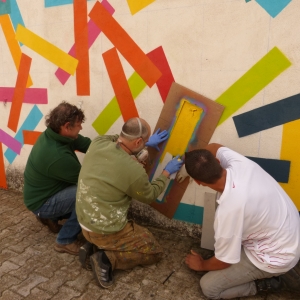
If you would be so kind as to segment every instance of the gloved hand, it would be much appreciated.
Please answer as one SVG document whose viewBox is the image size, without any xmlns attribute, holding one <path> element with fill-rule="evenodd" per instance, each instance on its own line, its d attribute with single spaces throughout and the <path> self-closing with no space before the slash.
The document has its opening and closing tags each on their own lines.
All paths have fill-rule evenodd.
<svg viewBox="0 0 300 300">
<path fill-rule="evenodd" d="M 168 163 L 164 169 L 165 170 L 169 173 L 170 173 L 170 175 L 177 172 L 181 167 L 183 165 L 183 161 L 181 160 L 179 155 L 178 155 L 170 161 Z"/>
<path fill-rule="evenodd" d="M 155 133 L 151 136 L 146 144 L 146 146 L 149 146 L 154 148 L 158 151 L 160 151 L 160 147 L 159 149 L 158 144 L 168 139 L 169 135 L 167 131 L 165 130 L 164 129 L 161 133 L 159 128 Z"/>
<path fill-rule="evenodd" d="M 177 181 L 180 183 L 184 181 L 185 179 L 185 178 L 189 176 L 186 170 L 185 165 L 184 163 L 181 168 L 178 172 L 176 176 Z"/>
</svg>

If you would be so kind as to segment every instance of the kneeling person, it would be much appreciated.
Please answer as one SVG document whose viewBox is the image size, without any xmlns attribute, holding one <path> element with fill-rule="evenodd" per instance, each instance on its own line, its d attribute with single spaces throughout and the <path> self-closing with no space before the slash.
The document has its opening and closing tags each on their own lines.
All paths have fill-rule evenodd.
<svg viewBox="0 0 300 300">
<path fill-rule="evenodd" d="M 102 287 L 108 287 L 113 283 L 112 274 L 113 269 L 129 269 L 139 265 L 145 265 L 155 263 L 161 259 L 163 250 L 148 230 L 127 219 L 127 214 L 132 198 L 148 204 L 156 200 L 158 196 L 164 190 L 165 184 L 169 175 L 178 171 L 183 163 L 176 158 L 170 161 L 160 176 L 151 182 L 143 166 L 131 156 L 137 154 L 147 145 L 159 149 L 157 145 L 169 137 L 166 131 L 156 133 L 150 137 L 150 126 L 144 119 L 132 118 L 124 124 L 120 135 L 100 136 L 93 140 L 83 162 L 82 168 L 79 175 L 76 208 L 78 219 L 85 237 L 89 242 L 97 246 L 100 250 L 91 256 L 90 261 L 96 278 Z M 85 258 L 80 260 L 84 264 Z"/>
</svg>

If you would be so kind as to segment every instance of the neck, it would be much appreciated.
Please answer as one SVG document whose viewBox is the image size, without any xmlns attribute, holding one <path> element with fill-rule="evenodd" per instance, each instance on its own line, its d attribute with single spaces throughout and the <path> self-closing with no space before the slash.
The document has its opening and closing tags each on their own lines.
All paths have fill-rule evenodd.
<svg viewBox="0 0 300 300">
<path fill-rule="evenodd" d="M 121 141 L 118 141 L 117 144 L 126 152 L 130 155 L 134 155 L 132 151 Z"/>
</svg>

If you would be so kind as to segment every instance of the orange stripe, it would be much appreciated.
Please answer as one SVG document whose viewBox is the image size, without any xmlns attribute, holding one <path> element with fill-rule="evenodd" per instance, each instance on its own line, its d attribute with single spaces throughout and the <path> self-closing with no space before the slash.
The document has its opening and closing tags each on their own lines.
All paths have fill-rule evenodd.
<svg viewBox="0 0 300 300">
<path fill-rule="evenodd" d="M 135 104 L 122 66 L 116 48 L 113 48 L 102 54 L 110 79 L 112 85 L 115 93 L 116 98 L 118 102 L 123 118 L 125 122 L 129 119 L 134 117 L 138 117 L 138 113 Z"/>
<path fill-rule="evenodd" d="M 150 87 L 155 84 L 162 74 L 156 66 L 152 62 L 132 39 L 112 16 L 107 11 L 100 2 L 96 2 L 93 8 L 89 14 L 90 17 L 122 55 L 142 78 L 146 83 Z"/>
<path fill-rule="evenodd" d="M 32 131 L 24 130 L 22 131 L 23 135 L 23 138 L 24 144 L 33 145 L 34 145 L 38 138 L 42 133 L 43 132 L 36 131 Z"/>
<path fill-rule="evenodd" d="M 3 156 L 2 143 L 0 143 L 0 188 L 2 188 L 7 189 L 7 185 L 6 178 L 4 162 Z"/>
<path fill-rule="evenodd" d="M 78 65 L 76 71 L 77 95 L 90 95 L 90 90 L 89 57 L 88 33 L 87 18 L 87 0 L 74 0 L 74 23 L 75 45 L 75 49 L 76 57 L 78 60 Z"/>
<path fill-rule="evenodd" d="M 28 56 L 23 53 L 22 53 L 19 70 L 18 74 L 15 88 L 13 96 L 12 101 L 8 123 L 8 127 L 12 130 L 16 132 L 17 130 L 19 119 L 23 101 L 25 94 L 26 89 L 26 85 L 28 78 L 31 62 L 32 59 Z"/>
<path fill-rule="evenodd" d="M 19 44 L 15 37 L 15 32 L 11 22 L 10 17 L 9 15 L 0 15 L 0 22 L 4 34 L 13 59 L 16 67 L 18 71 L 19 68 L 22 52 Z M 26 88 L 27 87 L 29 87 L 33 84 L 31 79 L 29 75 Z"/>
</svg>

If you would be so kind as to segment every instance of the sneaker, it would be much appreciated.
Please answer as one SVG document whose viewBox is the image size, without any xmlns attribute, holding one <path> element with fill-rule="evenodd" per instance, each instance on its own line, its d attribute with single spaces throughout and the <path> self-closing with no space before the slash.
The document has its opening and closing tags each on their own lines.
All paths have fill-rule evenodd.
<svg viewBox="0 0 300 300">
<path fill-rule="evenodd" d="M 260 292 L 273 292 L 278 291 L 280 290 L 282 286 L 282 282 L 280 277 L 270 277 L 272 278 L 267 278 L 256 280 L 255 281 L 256 286 L 258 294 Z"/>
<path fill-rule="evenodd" d="M 54 247 L 54 250 L 61 253 L 67 253 L 73 255 L 79 255 L 79 250 L 80 248 L 83 244 L 83 242 L 76 240 L 76 241 L 70 244 L 60 244 L 56 243 Z"/>
<path fill-rule="evenodd" d="M 57 223 L 59 222 L 52 221 L 54 220 L 43 218 L 39 218 L 41 217 L 36 216 L 36 219 L 42 224 L 48 227 L 50 231 L 54 233 L 58 233 L 62 227 L 63 226 Z"/>
<path fill-rule="evenodd" d="M 87 242 L 82 246 L 80 247 L 79 252 L 79 260 L 83 268 L 87 269 L 88 270 L 92 270 L 92 269 L 90 261 L 90 257 L 94 252 L 94 246 L 92 243 L 88 242 Z"/>
<path fill-rule="evenodd" d="M 94 275 L 95 278 L 101 287 L 106 288 L 110 287 L 113 283 L 112 267 L 110 263 L 108 264 L 103 263 L 103 255 L 105 255 L 104 250 L 99 250 L 101 251 L 98 251 L 92 255 L 91 254 L 90 260 L 92 268 Z"/>
</svg>

